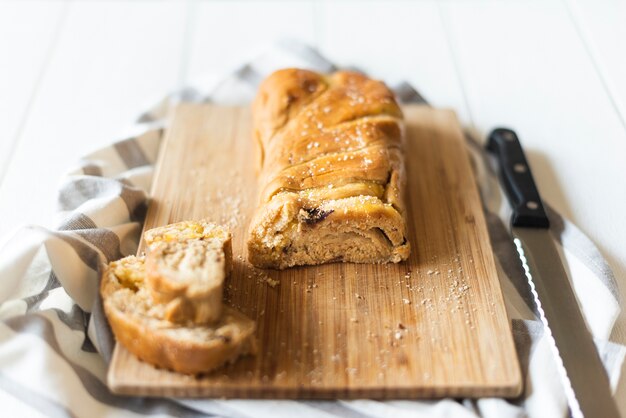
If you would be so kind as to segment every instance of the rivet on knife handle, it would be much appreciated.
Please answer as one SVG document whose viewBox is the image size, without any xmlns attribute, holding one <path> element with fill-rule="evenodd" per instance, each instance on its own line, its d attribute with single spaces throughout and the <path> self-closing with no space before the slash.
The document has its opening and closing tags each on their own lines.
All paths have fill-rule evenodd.
<svg viewBox="0 0 626 418">
<path fill-rule="evenodd" d="M 518 138 L 514 131 L 504 128 L 497 128 L 490 133 L 488 140 L 487 149 L 495 155 L 499 162 L 500 176 L 503 186 L 513 210 L 512 219 L 512 226 L 549 229 L 549 221 L 536 186 L 529 166 Z"/>
</svg>

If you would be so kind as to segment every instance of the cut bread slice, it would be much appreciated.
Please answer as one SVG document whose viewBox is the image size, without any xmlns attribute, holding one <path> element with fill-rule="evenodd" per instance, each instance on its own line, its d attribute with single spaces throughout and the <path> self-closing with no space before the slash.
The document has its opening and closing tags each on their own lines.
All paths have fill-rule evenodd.
<svg viewBox="0 0 626 418">
<path fill-rule="evenodd" d="M 232 236 L 228 229 L 211 222 L 203 221 L 184 221 L 150 229 L 143 234 L 144 241 L 148 248 L 158 242 L 175 242 L 195 240 L 214 241 L 222 243 L 224 250 L 226 265 L 225 263 L 226 271 L 230 272 L 232 268 Z"/>
<path fill-rule="evenodd" d="M 319 202 L 304 196 L 295 198 L 293 193 L 280 193 L 256 212 L 250 226 L 248 244 L 248 256 L 251 263 L 257 267 L 283 269 L 298 265 L 311 265 L 332 262 L 372 263 L 399 262 L 408 258 L 410 246 L 406 238 L 405 222 L 402 216 L 392 205 L 385 203 L 376 196 L 355 196 Z"/>
<path fill-rule="evenodd" d="M 254 338 L 255 322 L 230 307 L 224 307 L 222 315 L 216 323 L 208 326 L 201 326 L 193 324 L 177 324 L 165 319 L 166 305 L 154 302 L 146 286 L 145 266 L 143 258 L 131 256 L 114 262 L 103 268 L 100 289 L 104 310 L 117 341 L 129 351 L 141 359 L 156 366 L 187 374 L 198 374 L 211 371 L 229 362 L 233 362 L 240 356 L 254 353 L 256 348 Z"/>
<path fill-rule="evenodd" d="M 219 319 L 222 309 L 223 287 L 226 275 L 225 264 L 225 258 L 222 243 L 215 241 L 192 240 L 187 242 L 156 242 L 149 250 L 146 260 L 146 274 L 149 287 L 156 302 L 167 304 L 166 317 L 169 321 L 180 322 L 191 321 L 197 324 L 210 323 Z"/>
<path fill-rule="evenodd" d="M 189 320 L 197 324 L 204 324 L 217 321 L 221 314 L 224 281 L 232 267 L 232 249 L 230 232 L 226 229 L 214 224 L 202 221 L 198 222 L 186 221 L 151 229 L 144 234 L 144 239 L 147 246 L 146 267 L 148 286 L 156 302 L 168 304 L 165 314 L 167 320 L 178 322 L 184 322 Z"/>
</svg>

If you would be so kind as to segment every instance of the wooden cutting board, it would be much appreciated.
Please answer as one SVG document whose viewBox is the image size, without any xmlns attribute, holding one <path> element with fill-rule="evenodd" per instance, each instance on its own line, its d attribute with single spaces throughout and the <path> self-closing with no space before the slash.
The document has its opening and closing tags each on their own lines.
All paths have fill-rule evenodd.
<svg viewBox="0 0 626 418">
<path fill-rule="evenodd" d="M 521 389 L 521 375 L 477 188 L 457 119 L 452 111 L 418 106 L 406 107 L 409 230 L 412 250 L 409 262 L 393 265 L 333 264 L 276 271 L 260 271 L 247 264 L 244 246 L 249 219 L 256 205 L 255 159 L 249 108 L 206 105 L 182 105 L 176 110 L 158 160 L 145 229 L 183 220 L 206 218 L 232 226 L 235 268 L 227 284 L 226 302 L 258 321 L 259 353 L 199 379 L 162 370 L 143 363 L 117 344 L 108 374 L 108 384 L 115 393 L 157 396 L 264 398 L 384 398 L 517 396 Z"/>
</svg>

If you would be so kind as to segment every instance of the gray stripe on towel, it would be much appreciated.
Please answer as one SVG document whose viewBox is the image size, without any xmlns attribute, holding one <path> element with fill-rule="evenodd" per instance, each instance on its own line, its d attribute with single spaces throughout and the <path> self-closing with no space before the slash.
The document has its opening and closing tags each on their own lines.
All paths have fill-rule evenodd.
<svg viewBox="0 0 626 418">
<path fill-rule="evenodd" d="M 422 104 L 427 105 L 427 101 L 407 82 L 402 82 L 393 88 L 395 94 L 401 103 L 412 104 Z"/>
<path fill-rule="evenodd" d="M 147 210 L 148 204 L 148 199 L 145 193 L 131 184 L 130 182 L 125 179 L 123 180 L 118 180 L 127 187 L 123 187 L 119 195 L 126 205 L 130 215 L 130 219 L 133 221 L 138 221 L 143 223 Z"/>
<path fill-rule="evenodd" d="M 102 177 L 84 176 L 80 176 L 62 185 L 58 195 L 58 201 L 59 209 L 63 211 L 69 211 L 74 210 L 86 202 L 96 198 L 108 196 L 114 196 L 119 195 L 121 190 L 124 186 L 115 180 Z"/>
<path fill-rule="evenodd" d="M 27 315 L 10 318 L 4 322 L 15 332 L 26 333 L 40 337 L 44 341 L 71 367 L 81 381 L 83 386 L 88 393 L 97 400 L 117 408 L 126 409 L 145 415 L 166 414 L 178 417 L 194 417 L 206 416 L 169 400 L 161 398 L 151 398 L 125 397 L 112 394 L 104 384 L 86 369 L 74 363 L 64 354 L 59 345 L 51 322 L 45 317 L 35 314 L 27 314 Z"/>
<path fill-rule="evenodd" d="M 263 76 L 256 71 L 250 64 L 246 64 L 238 69 L 234 74 L 236 78 L 249 84 L 255 87 L 259 85 L 263 78 Z"/>
<path fill-rule="evenodd" d="M 34 310 L 38 310 L 40 304 L 48 295 L 50 291 L 61 286 L 60 282 L 53 271 L 51 271 L 48 277 L 46 284 L 42 290 L 36 294 L 27 297 L 23 299 L 27 306 L 27 312 L 30 312 Z"/>
<path fill-rule="evenodd" d="M 121 244 L 118 235 L 111 231 L 105 228 L 97 228 L 95 229 L 84 229 L 73 231 L 75 233 L 102 252 L 108 261 L 117 260 L 123 257 L 121 250 Z"/>
<path fill-rule="evenodd" d="M 92 163 L 86 162 L 81 168 L 83 172 L 85 175 L 101 177 L 102 176 L 102 172 L 101 167 L 97 165 Z"/>
<path fill-rule="evenodd" d="M 81 213 L 71 213 L 71 215 L 64 219 L 58 229 L 64 231 L 70 230 L 93 229 L 97 228 L 97 226 L 93 220 L 87 216 Z"/>
<path fill-rule="evenodd" d="M 80 259 L 90 268 L 95 271 L 98 267 L 100 261 L 101 255 L 95 250 L 88 245 L 71 235 L 71 232 L 51 231 L 50 234 L 55 237 L 59 238 L 71 246 Z"/>
<path fill-rule="evenodd" d="M 132 138 L 114 143 L 113 146 L 128 169 L 151 164 L 149 160 L 138 143 L 134 138 Z"/>
<path fill-rule="evenodd" d="M 145 213 L 147 202 L 147 197 L 144 191 L 130 184 L 130 182 L 123 182 L 119 180 L 100 177 L 96 177 L 84 176 L 66 183 L 61 188 L 58 195 L 58 205 L 61 211 L 72 211 L 89 200 L 106 197 L 112 199 L 118 197 L 122 199 L 127 207 L 131 220 L 142 220 Z"/>
</svg>

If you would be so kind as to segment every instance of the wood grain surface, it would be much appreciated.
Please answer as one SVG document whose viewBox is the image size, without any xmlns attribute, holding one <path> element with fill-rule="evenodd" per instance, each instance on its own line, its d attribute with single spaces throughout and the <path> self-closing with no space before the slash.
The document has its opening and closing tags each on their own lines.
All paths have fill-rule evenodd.
<svg viewBox="0 0 626 418">
<path fill-rule="evenodd" d="M 480 200 L 455 112 L 418 106 L 406 107 L 409 229 L 412 251 L 409 261 L 395 265 L 333 264 L 276 271 L 255 269 L 246 262 L 244 244 L 249 218 L 256 205 L 255 153 L 250 133 L 250 114 L 248 108 L 205 105 L 184 105 L 177 108 L 159 156 L 145 228 L 149 228 L 181 220 L 206 218 L 232 226 L 235 267 L 226 288 L 226 302 L 257 320 L 259 353 L 203 377 L 186 376 L 154 368 L 140 361 L 118 345 L 115 349 L 108 376 L 108 384 L 115 393 L 156 396 L 263 398 L 385 398 L 515 396 L 521 391 L 521 376 Z"/>
</svg>

